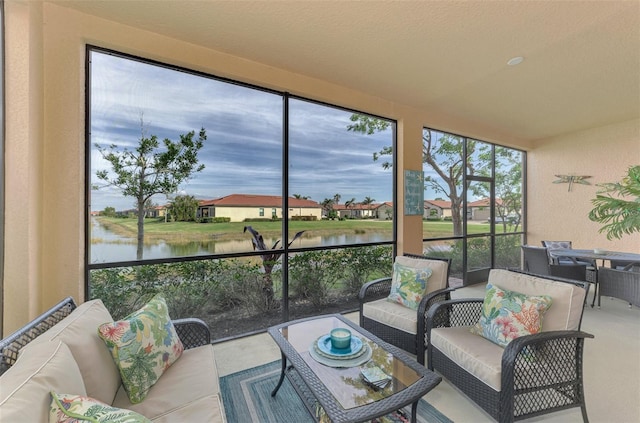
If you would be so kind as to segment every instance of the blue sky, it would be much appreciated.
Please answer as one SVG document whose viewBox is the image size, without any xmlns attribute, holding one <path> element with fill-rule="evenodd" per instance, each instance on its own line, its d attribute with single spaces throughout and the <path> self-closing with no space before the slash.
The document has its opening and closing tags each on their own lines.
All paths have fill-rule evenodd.
<svg viewBox="0 0 640 423">
<path fill-rule="evenodd" d="M 91 144 L 109 145 L 114 143 L 120 148 L 134 149 L 141 135 L 141 118 L 146 136 L 154 135 L 175 140 L 182 134 L 205 127 L 208 138 L 198 157 L 206 168 L 180 187 L 182 192 L 205 200 L 235 193 L 280 195 L 282 180 L 282 97 L 263 91 L 242 87 L 212 79 L 94 52 L 92 56 L 91 119 Z M 340 193 L 343 202 L 352 198 L 359 202 L 368 196 L 379 202 L 392 201 L 392 171 L 382 169 L 381 162 L 373 162 L 373 153 L 392 143 L 392 130 L 368 136 L 347 131 L 351 112 L 299 100 L 293 98 L 290 102 L 289 165 L 289 193 L 307 196 L 318 202 Z M 117 188 L 103 188 L 91 192 L 91 210 L 100 210 L 110 205 L 118 210 L 133 208 L 134 199 L 123 197 Z M 95 172 L 110 167 L 92 147 L 91 162 L 92 183 L 98 183 Z M 154 197 L 154 203 L 163 204 L 168 201 L 164 195 Z"/>
</svg>

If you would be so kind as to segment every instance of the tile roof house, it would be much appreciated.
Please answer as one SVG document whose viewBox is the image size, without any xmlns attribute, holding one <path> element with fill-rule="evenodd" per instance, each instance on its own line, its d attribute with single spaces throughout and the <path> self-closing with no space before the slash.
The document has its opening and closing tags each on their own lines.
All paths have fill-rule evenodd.
<svg viewBox="0 0 640 423">
<path fill-rule="evenodd" d="M 451 217 L 451 202 L 443 200 L 424 200 L 424 218 L 433 217 L 437 217 L 442 218 L 447 217 Z"/>
<path fill-rule="evenodd" d="M 281 196 L 260 195 L 248 194 L 233 194 L 210 200 L 203 200 L 199 202 L 197 217 L 229 217 L 232 222 L 243 222 L 245 219 L 283 217 L 282 207 L 283 200 Z M 312 216 L 319 221 L 322 216 L 322 208 L 320 204 L 312 200 L 289 197 L 288 202 L 288 214 L 289 218 L 296 216 Z"/>
</svg>

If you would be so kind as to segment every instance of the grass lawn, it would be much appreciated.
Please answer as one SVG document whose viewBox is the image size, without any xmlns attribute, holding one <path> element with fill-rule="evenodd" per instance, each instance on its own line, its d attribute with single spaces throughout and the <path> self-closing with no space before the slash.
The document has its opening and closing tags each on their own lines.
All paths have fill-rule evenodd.
<svg viewBox="0 0 640 423">
<path fill-rule="evenodd" d="M 174 241 L 192 241 L 209 240 L 213 237 L 220 240 L 240 240 L 249 237 L 243 232 L 244 226 L 251 226 L 266 238 L 275 238 L 280 237 L 282 225 L 281 221 L 212 223 L 178 222 L 165 222 L 154 219 L 145 219 L 145 236 L 146 240 L 161 239 L 169 242 Z M 382 221 L 370 220 L 341 220 L 303 221 L 289 221 L 289 228 L 290 238 L 298 231 L 305 231 L 318 235 L 380 233 L 391 233 L 393 229 L 391 221 Z M 101 216 L 95 218 L 109 230 L 121 236 L 135 238 L 137 233 L 137 220 L 133 218 L 110 218 Z M 430 222 L 423 223 L 423 238 L 449 237 L 453 235 L 452 222 Z M 473 234 L 489 232 L 489 224 L 483 223 L 468 224 L 468 231 Z"/>
</svg>

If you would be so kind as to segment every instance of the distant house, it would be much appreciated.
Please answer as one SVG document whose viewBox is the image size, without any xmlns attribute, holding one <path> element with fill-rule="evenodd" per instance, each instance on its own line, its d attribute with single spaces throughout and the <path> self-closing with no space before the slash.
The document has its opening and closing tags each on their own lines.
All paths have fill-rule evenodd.
<svg viewBox="0 0 640 423">
<path fill-rule="evenodd" d="M 233 222 L 242 222 L 246 219 L 261 218 L 283 218 L 282 206 L 283 200 L 281 196 L 258 195 L 246 194 L 232 194 L 216 199 L 199 201 L 197 216 L 202 218 L 207 217 L 228 217 Z M 299 216 L 314 216 L 319 221 L 322 216 L 322 208 L 320 204 L 312 200 L 300 199 L 289 197 L 288 202 L 288 217 Z"/>
<path fill-rule="evenodd" d="M 153 208 L 146 210 L 145 215 L 145 217 L 150 218 L 157 218 L 166 216 L 167 212 L 167 206 L 161 205 L 157 206 L 154 206 Z"/>
<path fill-rule="evenodd" d="M 365 218 L 372 218 L 376 217 L 376 209 L 378 205 L 373 203 L 365 205 L 359 203 L 355 203 L 348 206 L 344 204 L 334 204 L 333 209 L 338 213 L 338 217 L 349 218 L 354 218 L 358 219 Z"/>
<path fill-rule="evenodd" d="M 452 216 L 451 205 L 451 201 L 439 200 L 424 200 L 424 212 L 423 216 L 425 219 L 431 217 L 445 218 Z"/>
<path fill-rule="evenodd" d="M 393 219 L 393 202 L 385 202 L 376 205 L 375 212 L 375 218 L 379 220 L 389 220 Z"/>
<path fill-rule="evenodd" d="M 468 219 L 475 221 L 488 221 L 490 218 L 490 211 L 491 213 L 490 203 L 488 198 L 478 200 L 468 203 L 467 208 Z M 496 205 L 501 207 L 502 203 L 500 198 L 496 198 Z"/>
</svg>

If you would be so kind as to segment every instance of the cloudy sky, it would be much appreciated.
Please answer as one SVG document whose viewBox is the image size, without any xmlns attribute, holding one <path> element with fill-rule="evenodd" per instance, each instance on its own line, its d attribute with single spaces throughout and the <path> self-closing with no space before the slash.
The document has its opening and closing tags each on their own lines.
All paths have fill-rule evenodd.
<svg viewBox="0 0 640 423">
<path fill-rule="evenodd" d="M 234 193 L 281 195 L 283 146 L 282 133 L 283 100 L 281 96 L 204 77 L 100 53 L 94 51 L 91 56 L 91 165 L 92 183 L 100 183 L 95 176 L 96 171 L 111 168 L 93 145 L 97 143 L 103 146 L 114 144 L 120 148 L 135 149 L 143 130 L 146 136 L 155 135 L 160 139 L 179 140 L 179 135 L 205 127 L 208 139 L 197 157 L 206 168 L 180 187 L 181 191 L 201 199 L 211 199 Z M 373 162 L 373 153 L 392 144 L 392 129 L 373 135 L 363 135 L 347 131 L 351 112 L 293 99 L 290 103 L 289 164 L 289 193 L 307 196 L 318 202 L 340 193 L 342 202 L 354 198 L 358 202 L 369 196 L 377 202 L 392 201 L 392 171 L 383 169 L 380 162 Z M 104 187 L 91 193 L 91 210 L 103 210 L 107 205 L 120 210 L 133 208 L 135 199 L 123 197 L 117 188 Z M 155 203 L 164 204 L 168 201 L 163 194 L 153 198 Z"/>
</svg>

